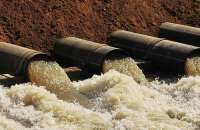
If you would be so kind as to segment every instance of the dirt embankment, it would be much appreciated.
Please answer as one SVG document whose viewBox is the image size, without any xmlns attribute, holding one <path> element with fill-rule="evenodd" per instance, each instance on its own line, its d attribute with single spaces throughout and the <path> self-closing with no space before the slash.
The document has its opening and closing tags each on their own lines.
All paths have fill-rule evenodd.
<svg viewBox="0 0 200 130">
<path fill-rule="evenodd" d="M 52 48 L 54 39 L 66 36 L 76 36 L 98 42 L 106 42 L 106 39 L 110 32 L 119 29 L 123 29 L 151 35 L 156 35 L 158 31 L 158 28 L 162 22 L 168 21 L 177 23 L 181 23 L 200 27 L 200 0 L 0 0 L 0 40 L 39 50 L 47 51 Z"/>
</svg>

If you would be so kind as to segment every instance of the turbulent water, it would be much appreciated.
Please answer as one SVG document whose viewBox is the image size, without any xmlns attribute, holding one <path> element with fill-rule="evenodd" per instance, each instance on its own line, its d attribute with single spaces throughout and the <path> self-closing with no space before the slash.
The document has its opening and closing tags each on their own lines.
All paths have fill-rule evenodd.
<svg viewBox="0 0 200 130">
<path fill-rule="evenodd" d="M 186 75 L 188 75 L 195 76 L 200 75 L 200 57 L 191 57 L 193 58 L 189 58 L 186 60 L 185 67 L 185 71 Z"/>
<path fill-rule="evenodd" d="M 35 84 L 41 86 L 45 86 L 47 90 L 54 93 L 61 99 L 67 101 L 72 101 L 72 102 L 76 101 L 85 106 L 89 106 L 88 99 L 83 95 L 77 92 L 79 91 L 75 90 L 69 78 L 66 74 L 64 70 L 55 62 L 37 61 L 35 61 L 31 63 L 30 64 L 28 67 L 28 73 L 30 81 Z"/>
<path fill-rule="evenodd" d="M 99 76 L 95 75 L 89 79 L 72 83 L 64 73 L 64 72 L 55 62 L 48 63 L 39 61 L 41 62 L 33 62 L 29 67 L 29 76 L 32 82 L 34 81 L 35 84 L 30 83 L 15 85 L 10 88 L 6 88 L 0 85 L 0 130 L 81 130 L 161 130 L 200 130 L 200 77 L 190 77 L 180 79 L 177 83 L 169 84 L 154 81 L 144 85 L 138 84 L 133 76 L 122 74 L 114 70 L 111 70 Z M 90 108 L 85 104 L 90 103 Z M 71 91 L 72 95 L 68 95 Z M 55 75 L 53 77 L 51 72 Z M 74 102 L 71 101 L 76 98 Z"/>
<path fill-rule="evenodd" d="M 133 59 L 128 57 L 129 58 L 123 58 L 119 59 L 105 60 L 105 61 L 103 65 L 103 71 L 104 73 L 109 71 L 109 70 L 113 69 L 119 72 L 127 75 L 133 77 L 136 82 L 142 83 L 146 82 L 146 80 L 145 76 L 142 71 L 141 68 L 140 70 L 136 63 Z"/>
</svg>

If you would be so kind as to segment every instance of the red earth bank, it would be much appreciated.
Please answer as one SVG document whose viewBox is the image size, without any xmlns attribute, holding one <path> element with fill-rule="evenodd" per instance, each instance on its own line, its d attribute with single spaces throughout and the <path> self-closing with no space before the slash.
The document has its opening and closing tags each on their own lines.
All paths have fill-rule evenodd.
<svg viewBox="0 0 200 130">
<path fill-rule="evenodd" d="M 53 40 L 66 36 L 74 36 L 98 42 L 106 43 L 107 36 L 113 31 L 118 29 L 122 29 L 156 36 L 161 23 L 166 21 L 185 24 L 200 27 L 200 0 L 0 0 L 0 41 L 3 41 L 47 52 L 53 47 Z"/>
</svg>

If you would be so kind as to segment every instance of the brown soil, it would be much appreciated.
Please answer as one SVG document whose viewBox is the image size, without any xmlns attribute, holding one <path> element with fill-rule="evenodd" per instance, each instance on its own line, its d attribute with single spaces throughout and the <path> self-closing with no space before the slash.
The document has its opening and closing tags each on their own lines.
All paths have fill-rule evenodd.
<svg viewBox="0 0 200 130">
<path fill-rule="evenodd" d="M 158 31 L 158 28 L 162 22 L 168 21 L 177 23 L 181 23 L 200 27 L 200 0 L 0 0 L 0 40 L 43 51 L 47 51 L 52 48 L 54 39 L 66 36 L 76 36 L 82 38 L 105 43 L 108 35 L 113 31 L 119 29 L 123 29 L 151 35 L 156 35 Z"/>
</svg>

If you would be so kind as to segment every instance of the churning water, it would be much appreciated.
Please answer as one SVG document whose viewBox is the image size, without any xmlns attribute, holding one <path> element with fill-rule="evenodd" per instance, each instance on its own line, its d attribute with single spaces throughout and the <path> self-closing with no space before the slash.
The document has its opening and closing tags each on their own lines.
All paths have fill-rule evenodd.
<svg viewBox="0 0 200 130">
<path fill-rule="evenodd" d="M 109 70 L 113 69 L 119 72 L 127 75 L 133 77 L 136 82 L 142 83 L 146 82 L 146 80 L 145 76 L 142 71 L 141 68 L 140 70 L 136 63 L 132 58 L 128 57 L 129 58 L 123 58 L 111 60 L 105 60 L 105 62 L 103 64 L 103 71 L 104 73 L 109 71 Z"/>
<path fill-rule="evenodd" d="M 189 58 L 186 60 L 185 67 L 185 71 L 186 75 L 188 75 L 195 76 L 200 75 L 200 57 L 191 57 L 193 58 Z"/>
<path fill-rule="evenodd" d="M 111 70 L 99 76 L 95 75 L 89 79 L 72 83 L 61 68 L 54 62 L 49 63 L 42 61 L 34 62 L 29 66 L 29 77 L 37 86 L 31 83 L 15 85 L 9 88 L 0 87 L 0 130 L 81 130 L 200 130 L 200 77 L 194 77 L 182 78 L 176 83 L 168 84 L 157 81 L 150 82 L 144 85 L 137 83 L 134 76 L 130 76 Z M 91 103 L 90 107 L 87 107 L 87 103 Z M 72 100 L 75 98 L 74 103 Z"/>
<path fill-rule="evenodd" d="M 78 92 L 72 85 L 72 84 L 69 78 L 65 72 L 56 62 L 38 61 L 33 61 L 28 67 L 28 75 L 31 82 L 36 84 L 37 85 L 41 86 L 45 86 L 47 90 L 51 91 L 50 92 L 54 93 L 61 99 L 67 101 L 73 101 L 71 102 L 77 101 L 81 104 L 87 106 L 89 105 L 87 97 L 79 93 Z"/>
</svg>

